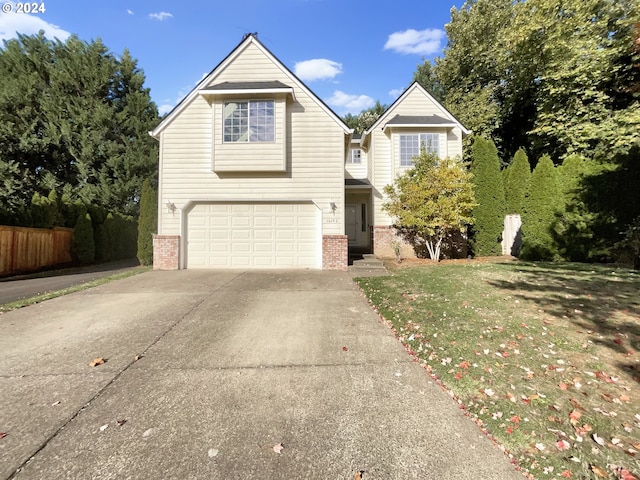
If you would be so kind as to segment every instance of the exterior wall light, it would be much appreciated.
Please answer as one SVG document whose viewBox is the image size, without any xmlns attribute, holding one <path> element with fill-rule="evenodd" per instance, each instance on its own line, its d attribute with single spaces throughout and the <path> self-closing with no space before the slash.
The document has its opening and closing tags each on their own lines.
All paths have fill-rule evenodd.
<svg viewBox="0 0 640 480">
<path fill-rule="evenodd" d="M 166 206 L 171 213 L 174 213 L 176 209 L 176 207 L 174 203 L 167 199 Z"/>
</svg>

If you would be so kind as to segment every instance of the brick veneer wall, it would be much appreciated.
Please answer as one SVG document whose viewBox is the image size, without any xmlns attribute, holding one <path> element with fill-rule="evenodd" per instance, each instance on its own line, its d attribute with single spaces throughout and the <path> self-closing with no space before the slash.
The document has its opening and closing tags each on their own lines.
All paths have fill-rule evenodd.
<svg viewBox="0 0 640 480">
<path fill-rule="evenodd" d="M 348 235 L 324 235 L 322 241 L 322 268 L 328 270 L 348 270 Z"/>
<path fill-rule="evenodd" d="M 153 235 L 153 270 L 179 270 L 179 253 L 180 235 Z"/>
<path fill-rule="evenodd" d="M 376 256 L 383 257 L 395 258 L 395 252 L 391 244 L 394 241 L 398 241 L 401 246 L 401 258 L 416 258 L 416 254 L 414 248 L 400 237 L 396 236 L 396 230 L 390 226 L 373 226 L 373 240 L 374 250 L 373 252 Z M 441 258 L 466 258 L 468 254 L 468 242 L 466 236 L 459 232 L 455 232 L 446 239 L 442 246 Z"/>
<path fill-rule="evenodd" d="M 401 247 L 401 256 L 404 258 L 414 258 L 416 257 L 414 249 L 401 238 L 396 235 L 396 230 L 391 226 L 373 226 L 373 253 L 377 256 L 382 257 L 395 258 L 396 254 L 392 246 L 392 242 L 396 241 L 400 243 Z"/>
</svg>

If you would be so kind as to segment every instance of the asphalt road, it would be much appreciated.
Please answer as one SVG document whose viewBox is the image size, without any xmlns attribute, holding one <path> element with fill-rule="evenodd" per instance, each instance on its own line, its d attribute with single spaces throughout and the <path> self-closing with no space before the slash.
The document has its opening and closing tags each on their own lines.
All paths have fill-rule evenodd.
<svg viewBox="0 0 640 480">
<path fill-rule="evenodd" d="M 0 279 L 0 305 L 6 304 L 45 293 L 64 289 L 133 268 L 138 264 L 137 260 L 133 259 L 71 269 L 67 269 L 45 272 L 38 274 L 17 276 Z M 38 275 L 47 275 L 42 278 Z"/>
</svg>

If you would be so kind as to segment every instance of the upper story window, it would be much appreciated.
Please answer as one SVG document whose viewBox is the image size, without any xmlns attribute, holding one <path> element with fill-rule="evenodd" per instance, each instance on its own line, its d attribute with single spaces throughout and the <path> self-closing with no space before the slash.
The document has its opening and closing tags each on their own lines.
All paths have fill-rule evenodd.
<svg viewBox="0 0 640 480">
<path fill-rule="evenodd" d="M 419 156 L 421 147 L 425 148 L 427 152 L 432 152 L 438 154 L 439 150 L 439 135 L 435 133 L 423 133 L 419 134 L 403 134 L 399 136 L 400 144 L 400 166 L 413 166 L 413 158 Z"/>
<path fill-rule="evenodd" d="M 224 142 L 275 142 L 275 112 L 273 100 L 261 101 L 224 102 L 224 115 L 223 138 Z"/>
<path fill-rule="evenodd" d="M 361 162 L 361 149 L 351 149 L 349 159 L 349 163 L 354 164 L 360 164 Z"/>
</svg>

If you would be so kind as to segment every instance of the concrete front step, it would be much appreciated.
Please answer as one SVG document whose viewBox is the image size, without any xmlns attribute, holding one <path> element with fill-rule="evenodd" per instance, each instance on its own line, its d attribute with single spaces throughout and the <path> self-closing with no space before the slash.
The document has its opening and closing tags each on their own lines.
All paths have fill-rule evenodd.
<svg viewBox="0 0 640 480">
<path fill-rule="evenodd" d="M 375 255 L 365 254 L 362 259 L 354 260 L 352 265 L 348 268 L 353 277 L 379 276 L 388 275 L 388 272 L 384 266 L 383 262 L 375 257 Z"/>
</svg>

